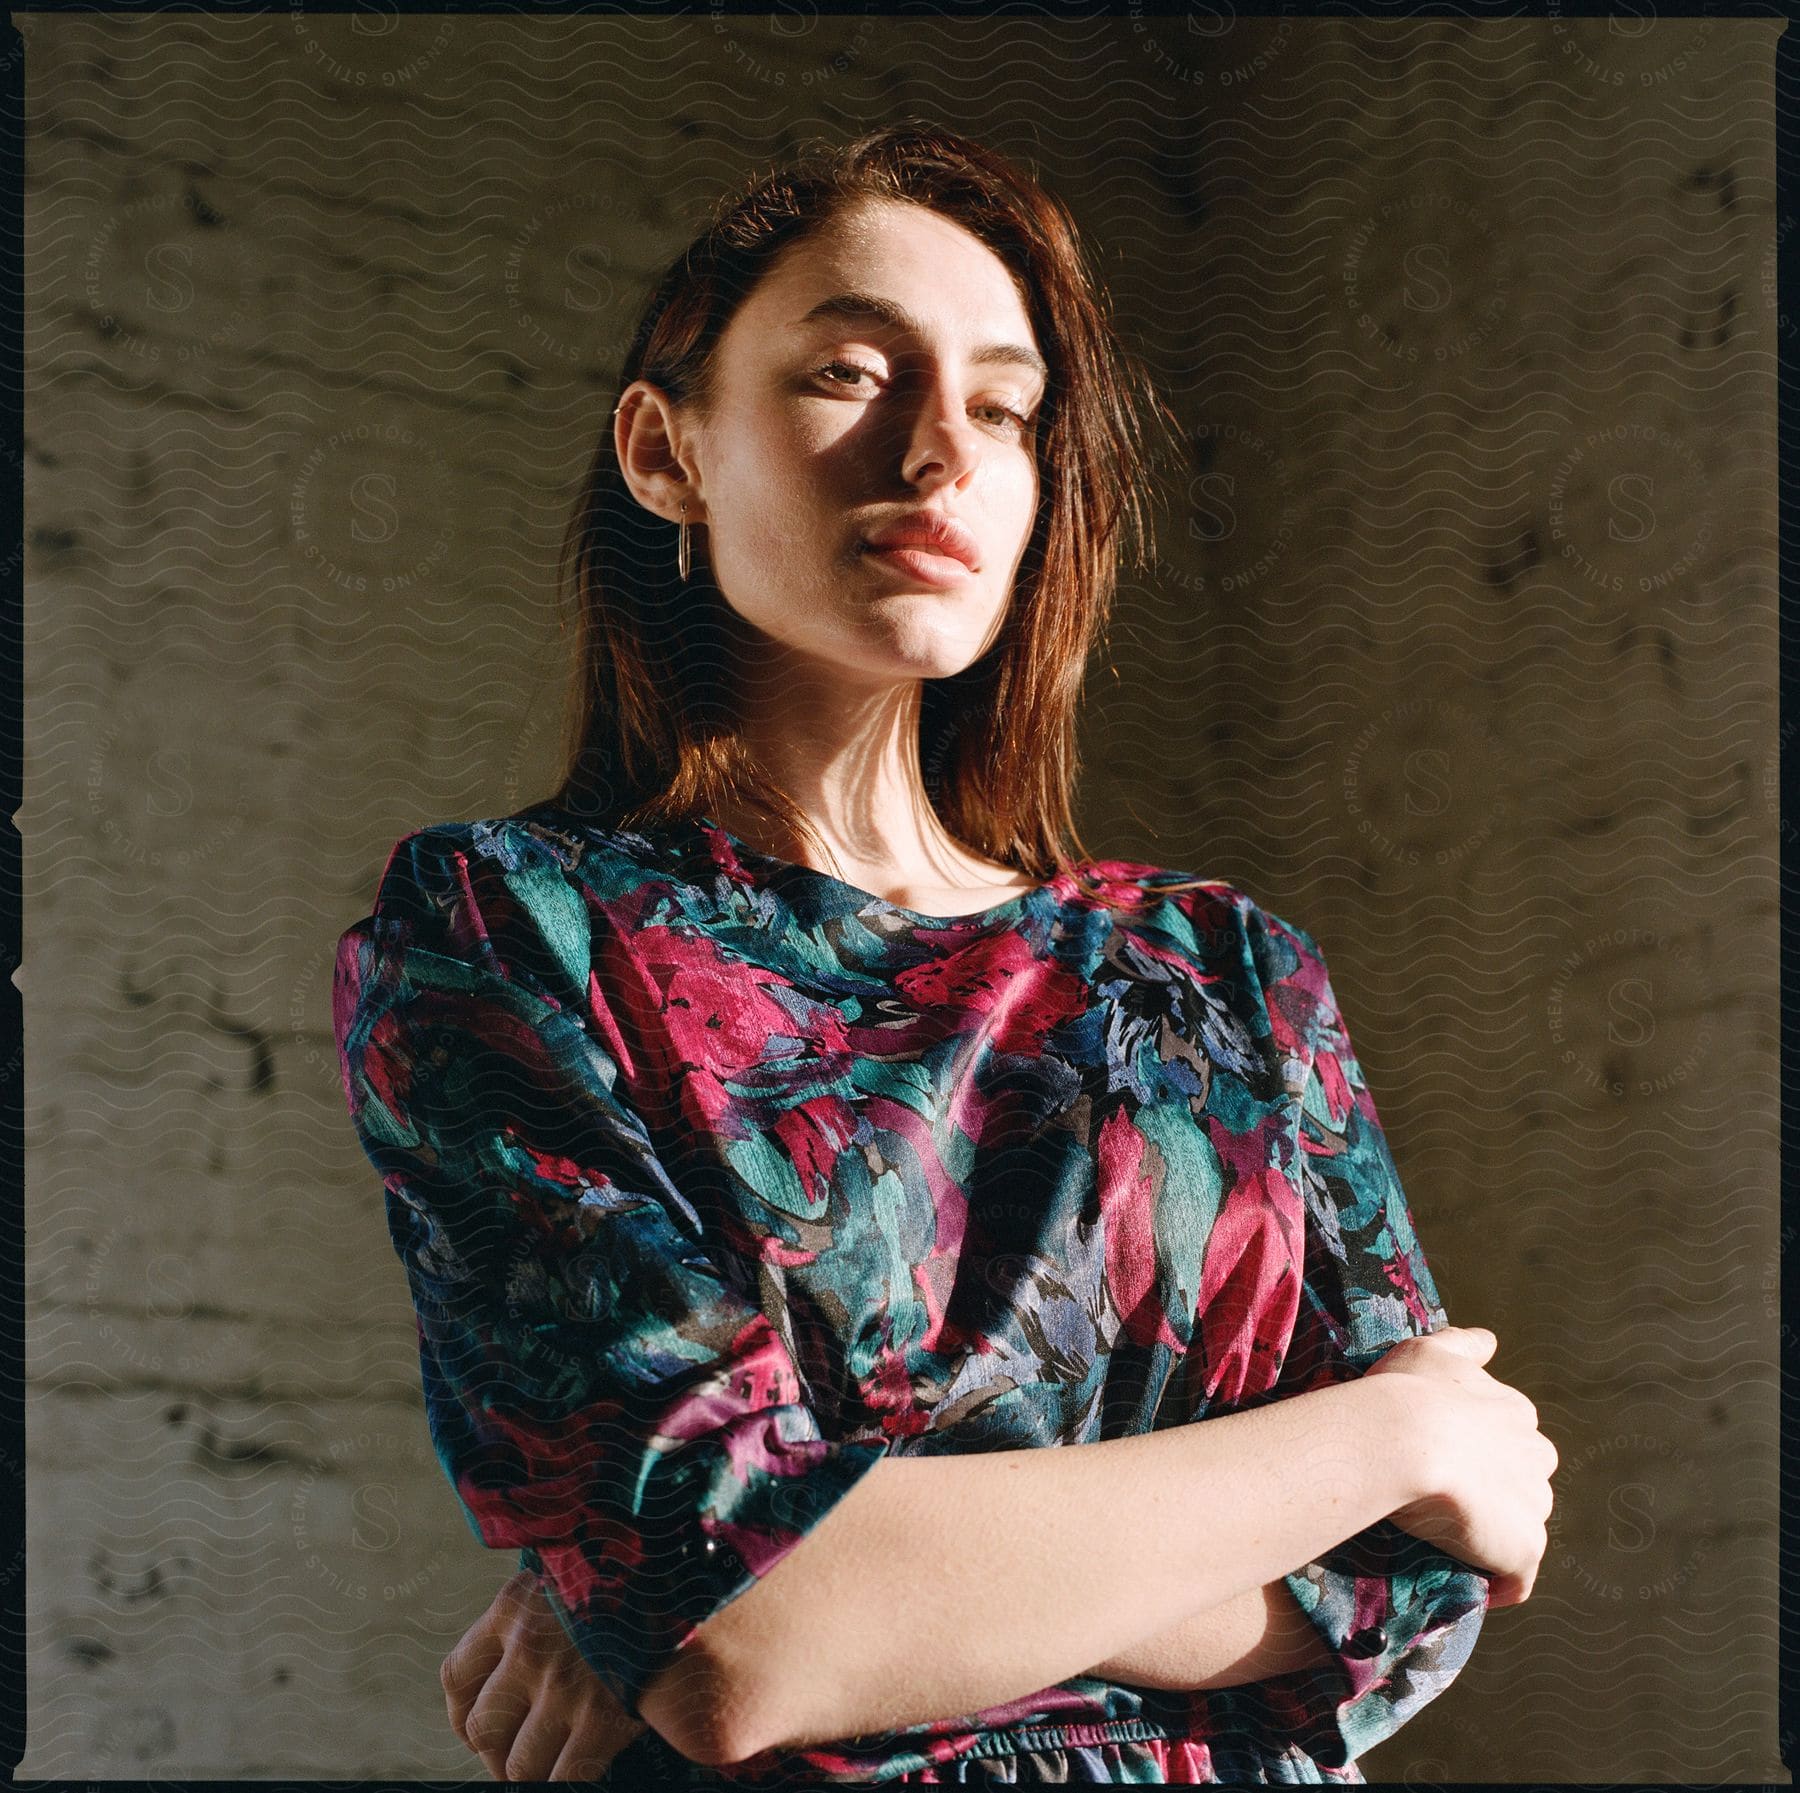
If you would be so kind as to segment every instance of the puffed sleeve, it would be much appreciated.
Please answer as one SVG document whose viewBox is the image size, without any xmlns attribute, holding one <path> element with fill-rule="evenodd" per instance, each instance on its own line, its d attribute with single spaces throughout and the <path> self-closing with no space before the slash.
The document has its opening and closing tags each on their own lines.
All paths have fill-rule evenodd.
<svg viewBox="0 0 1800 1793">
<path fill-rule="evenodd" d="M 371 916 L 342 933 L 335 965 L 334 1024 L 346 1097 L 357 1138 L 382 1179 L 390 1239 L 404 1266 L 416 1315 L 427 1424 L 437 1455 L 475 1537 L 540 1572 L 552 1605 L 584 1659 L 634 1718 L 644 1688 L 704 1622 L 774 1568 L 886 1452 L 886 1442 L 828 1442 L 776 1329 L 717 1255 L 701 1214 L 678 1185 L 620 1066 L 647 1014 L 626 1031 L 601 997 L 592 962 L 604 931 L 568 870 L 542 845 L 477 824 L 448 824 L 405 837 L 391 852 Z"/>
<path fill-rule="evenodd" d="M 1449 1323 L 1415 1231 L 1410 1209 L 1317 944 L 1308 933 L 1264 912 L 1261 948 L 1271 1024 L 1291 1087 L 1299 1089 L 1294 1163 L 1305 1207 L 1304 1260 L 1297 1319 L 1271 1398 L 1279 1398 L 1352 1379 L 1404 1338 L 1438 1330 Z M 1470 1656 L 1486 1614 L 1488 1575 L 1383 1520 L 1283 1578 L 1324 1639 L 1337 1665 L 1277 1678 L 1265 1690 L 1294 1741 L 1324 1767 L 1341 1768 L 1394 1732 L 1447 1686 Z"/>
</svg>

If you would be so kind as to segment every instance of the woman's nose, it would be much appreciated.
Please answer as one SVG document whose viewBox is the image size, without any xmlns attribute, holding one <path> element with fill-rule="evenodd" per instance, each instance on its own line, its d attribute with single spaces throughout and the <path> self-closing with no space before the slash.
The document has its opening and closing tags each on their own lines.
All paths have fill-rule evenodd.
<svg viewBox="0 0 1800 1793">
<path fill-rule="evenodd" d="M 914 480 L 936 463 L 952 478 L 959 478 L 973 467 L 979 455 L 980 439 L 976 426 L 969 419 L 960 396 L 947 395 L 934 389 L 920 400 L 918 411 L 913 418 L 906 460 L 907 477 Z"/>
</svg>

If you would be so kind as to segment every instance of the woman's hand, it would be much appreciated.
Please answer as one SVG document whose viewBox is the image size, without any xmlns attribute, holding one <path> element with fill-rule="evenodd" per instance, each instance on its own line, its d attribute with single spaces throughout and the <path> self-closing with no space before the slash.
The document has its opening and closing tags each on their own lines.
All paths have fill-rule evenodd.
<svg viewBox="0 0 1800 1793">
<path fill-rule="evenodd" d="M 1448 1327 L 1401 1342 L 1376 1361 L 1365 1374 L 1406 1376 L 1407 1408 L 1424 1452 L 1430 1493 L 1389 1515 L 1396 1526 L 1491 1574 L 1490 1607 L 1518 1605 L 1529 1597 L 1548 1541 L 1546 1523 L 1554 1502 L 1549 1480 L 1559 1461 L 1554 1445 L 1538 1430 L 1538 1413 L 1530 1399 L 1481 1368 L 1496 1349 L 1497 1337 L 1487 1328 Z"/>
<path fill-rule="evenodd" d="M 502 1585 L 489 1607 L 446 1657 L 441 1672 L 451 1726 L 497 1781 L 593 1780 L 626 1745 L 647 1728 L 642 1721 L 630 1718 L 572 1645 L 531 1572 L 520 1569 Z"/>
</svg>

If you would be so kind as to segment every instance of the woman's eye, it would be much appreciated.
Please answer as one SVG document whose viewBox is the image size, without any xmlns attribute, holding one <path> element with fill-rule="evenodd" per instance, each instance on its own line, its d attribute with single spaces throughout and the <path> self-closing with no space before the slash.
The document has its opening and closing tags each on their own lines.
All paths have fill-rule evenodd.
<svg viewBox="0 0 1800 1793">
<path fill-rule="evenodd" d="M 876 380 L 880 377 L 876 371 L 852 363 L 833 361 L 814 370 L 818 375 L 837 385 L 854 387 L 863 379 Z M 986 401 L 976 408 L 982 411 L 998 413 L 1009 428 L 1015 428 L 1022 434 L 1029 432 L 1033 426 L 1033 420 L 1021 411 L 995 401 Z"/>
<path fill-rule="evenodd" d="M 830 376 L 842 373 L 853 376 L 850 381 L 834 380 L 837 384 L 854 384 L 856 379 L 865 377 L 873 380 L 878 377 L 873 371 L 855 364 L 840 362 L 832 362 L 817 370 L 821 375 Z"/>
<path fill-rule="evenodd" d="M 1001 416 L 1024 432 L 1030 427 L 1031 420 L 1020 411 L 996 402 L 985 403 L 980 409 L 998 412 Z"/>
</svg>

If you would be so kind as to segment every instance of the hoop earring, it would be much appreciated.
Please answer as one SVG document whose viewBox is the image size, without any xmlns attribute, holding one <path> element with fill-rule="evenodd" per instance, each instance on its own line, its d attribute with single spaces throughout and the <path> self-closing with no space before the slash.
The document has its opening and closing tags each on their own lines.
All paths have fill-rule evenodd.
<svg viewBox="0 0 1800 1793">
<path fill-rule="evenodd" d="M 691 568 L 690 547 L 690 526 L 686 516 L 687 502 L 683 500 L 680 507 L 681 516 L 678 528 L 677 559 L 679 576 L 682 582 L 688 582 Z"/>
</svg>

